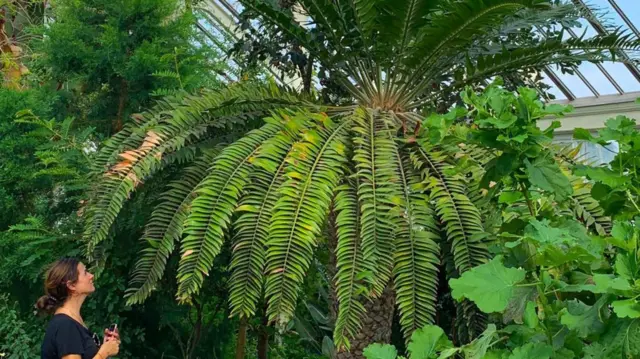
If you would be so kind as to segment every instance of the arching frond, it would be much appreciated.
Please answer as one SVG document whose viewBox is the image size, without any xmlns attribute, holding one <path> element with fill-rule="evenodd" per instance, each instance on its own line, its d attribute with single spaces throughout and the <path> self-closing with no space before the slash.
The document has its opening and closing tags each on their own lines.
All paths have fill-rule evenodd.
<svg viewBox="0 0 640 359">
<path fill-rule="evenodd" d="M 477 0 L 472 1 L 446 2 L 444 6 L 436 12 L 425 27 L 421 29 L 422 35 L 413 47 L 412 56 L 409 61 L 410 68 L 419 70 L 427 69 L 432 62 L 447 53 L 463 52 L 467 46 L 483 35 L 500 26 L 503 19 L 512 16 L 522 9 L 540 7 L 550 7 L 549 3 L 545 1 L 533 0 Z"/>
<path fill-rule="evenodd" d="M 104 176 L 103 180 L 94 186 L 91 203 L 86 213 L 85 228 L 85 236 L 87 243 L 86 253 L 89 258 L 93 258 L 93 252 L 97 245 L 107 238 L 110 228 L 124 204 L 134 190 L 149 176 L 163 167 L 162 156 L 163 152 L 172 152 L 183 147 L 186 143 L 203 135 L 206 131 L 206 126 L 199 126 L 187 131 L 178 136 L 165 140 L 152 130 L 147 133 L 142 144 L 137 149 L 124 152 L 120 156 L 122 160 L 111 168 Z"/>
<path fill-rule="evenodd" d="M 426 184 L 422 180 L 413 167 L 410 159 L 406 155 L 403 159 L 398 151 L 396 154 L 403 194 L 403 209 L 402 222 L 396 233 L 396 249 L 394 259 L 394 285 L 396 293 L 396 303 L 400 313 L 400 322 L 406 341 L 414 331 L 428 324 L 433 324 L 436 312 L 436 303 L 438 283 L 438 270 L 440 263 L 439 231 L 435 222 L 435 214 L 431 207 L 428 196 L 424 193 Z"/>
<path fill-rule="evenodd" d="M 354 125 L 352 130 L 355 134 L 353 141 L 355 146 L 353 158 L 358 179 L 358 198 L 360 206 L 360 234 L 363 259 L 373 274 L 373 295 L 381 295 L 390 278 L 393 265 L 393 258 L 387 254 L 394 252 L 394 238 L 395 222 L 392 217 L 397 217 L 397 213 L 393 212 L 394 203 L 400 196 L 399 177 L 397 173 L 396 156 L 397 149 L 390 132 L 381 116 L 375 116 L 368 110 L 361 108 L 356 110 L 353 117 Z"/>
<path fill-rule="evenodd" d="M 167 164 L 163 157 L 181 149 L 186 145 L 194 141 L 199 141 L 204 136 L 211 136 L 217 134 L 210 129 L 228 128 L 237 124 L 242 124 L 247 118 L 263 118 L 271 110 L 279 108 L 295 108 L 314 105 L 297 100 L 294 95 L 274 87 L 261 87 L 240 85 L 230 87 L 222 91 L 208 92 L 200 96 L 191 95 L 182 97 L 176 102 L 167 101 L 162 102 L 147 114 L 139 115 L 145 118 L 140 127 L 124 130 L 122 136 L 116 135 L 100 154 L 97 163 L 107 168 L 98 170 L 107 172 L 104 178 L 93 190 L 86 216 L 85 236 L 88 242 L 87 253 L 90 258 L 95 247 L 106 238 L 113 222 L 127 199 L 140 183 Z"/>
<path fill-rule="evenodd" d="M 198 293 L 204 279 L 213 265 L 213 261 L 219 253 L 234 210 L 242 190 L 249 180 L 250 162 L 257 152 L 262 143 L 273 136 L 283 128 L 283 124 L 275 119 L 271 119 L 262 128 L 252 131 L 247 135 L 233 144 L 225 148 L 216 158 L 210 172 L 196 191 L 197 196 L 192 203 L 191 212 L 186 220 L 184 232 L 186 236 L 181 242 L 181 258 L 178 270 L 178 281 L 179 285 L 177 296 L 181 301 L 189 301 L 192 295 Z"/>
<path fill-rule="evenodd" d="M 308 118 L 305 113 L 288 115 L 282 112 L 281 116 L 287 118 L 286 127 L 278 134 L 265 142 L 261 147 L 256 157 L 251 161 L 253 168 L 250 176 L 252 181 L 245 188 L 245 195 L 240 202 L 237 211 L 243 212 L 234 223 L 235 233 L 230 269 L 231 271 L 229 299 L 232 316 L 249 317 L 254 314 L 261 295 L 264 278 L 263 274 L 266 260 L 266 246 L 273 209 L 278 199 L 278 189 L 284 181 L 284 172 L 286 155 L 290 151 L 294 140 L 302 129 L 306 128 Z"/>
<path fill-rule="evenodd" d="M 143 302 L 151 294 L 164 272 L 168 257 L 174 251 L 175 243 L 179 242 L 183 232 L 183 224 L 189 213 L 191 203 L 194 198 L 196 186 L 203 180 L 216 155 L 220 152 L 212 149 L 205 154 L 192 165 L 184 170 L 180 179 L 174 181 L 168 185 L 169 190 L 161 195 L 162 202 L 155 208 L 149 221 L 146 226 L 142 240 L 147 243 L 148 247 L 142 250 L 134 270 L 125 296 L 129 305 Z"/>
<path fill-rule="evenodd" d="M 444 162 L 444 157 L 432 146 L 422 141 L 421 146 L 416 146 L 411 155 L 414 165 L 419 170 L 423 171 L 430 193 L 430 198 L 435 204 L 436 211 L 442 222 L 446 236 L 451 245 L 455 266 L 460 274 L 487 261 L 489 257 L 489 253 L 483 241 L 483 231 L 481 218 L 478 210 L 466 195 L 464 184 L 454 176 L 450 176 L 444 173 L 450 165 Z"/>
<path fill-rule="evenodd" d="M 365 308 L 362 301 L 366 296 L 368 291 L 364 284 L 367 271 L 363 260 L 360 242 L 360 235 L 359 220 L 360 216 L 357 195 L 356 184 L 345 183 L 338 188 L 335 198 L 334 209 L 337 213 L 336 220 L 338 242 L 335 250 L 337 272 L 334 278 L 338 303 L 338 312 L 334 329 L 334 341 L 337 349 L 350 350 L 350 339 L 354 337 L 362 327 L 362 319 L 365 314 Z"/>
<path fill-rule="evenodd" d="M 319 128 L 303 131 L 302 140 L 294 145 L 288 156 L 285 171 L 287 179 L 279 189 L 279 198 L 275 206 L 269 231 L 266 272 L 267 278 L 265 288 L 265 294 L 268 303 L 267 314 L 270 321 L 285 325 L 293 314 L 300 285 L 303 281 L 316 245 L 316 238 L 324 224 L 333 193 L 340 179 L 347 154 L 347 130 L 351 122 L 348 118 L 341 119 L 342 123 L 336 124 L 324 115 L 308 115 L 314 117 L 319 123 Z"/>
</svg>

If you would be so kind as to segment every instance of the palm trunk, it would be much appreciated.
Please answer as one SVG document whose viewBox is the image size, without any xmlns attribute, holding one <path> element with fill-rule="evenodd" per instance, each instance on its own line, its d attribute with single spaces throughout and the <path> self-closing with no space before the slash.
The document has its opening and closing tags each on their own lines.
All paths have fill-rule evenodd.
<svg viewBox="0 0 640 359">
<path fill-rule="evenodd" d="M 240 326 L 239 326 L 237 342 L 236 347 L 236 354 L 235 359 L 244 359 L 245 355 L 246 338 L 247 332 L 247 319 L 243 317 L 240 321 Z"/>
<path fill-rule="evenodd" d="M 363 327 L 351 342 L 351 348 L 350 352 L 337 353 L 336 359 L 364 359 L 363 352 L 364 348 L 373 343 L 391 343 L 392 326 L 395 303 L 395 298 L 390 286 L 388 286 L 380 297 L 369 302 L 365 303 L 366 314 L 363 320 Z"/>
<path fill-rule="evenodd" d="M 268 325 L 269 325 L 267 316 L 266 311 L 266 305 L 262 318 L 262 322 L 260 326 L 258 337 L 257 349 L 258 355 L 258 359 L 268 359 L 269 345 L 269 338 Z"/>
</svg>

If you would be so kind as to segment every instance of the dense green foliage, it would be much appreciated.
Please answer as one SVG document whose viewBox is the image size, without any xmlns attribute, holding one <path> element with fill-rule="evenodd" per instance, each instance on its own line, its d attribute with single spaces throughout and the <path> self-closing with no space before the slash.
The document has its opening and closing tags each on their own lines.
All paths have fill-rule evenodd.
<svg viewBox="0 0 640 359">
<path fill-rule="evenodd" d="M 637 286 L 639 230 L 635 219 L 640 212 L 634 204 L 638 201 L 637 193 L 630 191 L 638 177 L 633 170 L 635 140 L 639 134 L 635 121 L 622 116 L 607 121 L 597 137 L 582 129 L 576 130 L 576 137 L 604 145 L 616 140 L 621 148 L 611 165 L 591 166 L 588 161 L 575 159 L 571 151 L 549 147 L 554 126 L 541 132 L 534 123 L 548 112 L 562 113 L 568 109 L 558 106 L 545 108 L 536 104 L 534 93 L 522 88 L 519 97 L 493 86 L 481 96 L 467 91 L 463 96 L 471 106 L 469 114 L 478 128 L 469 132 L 465 144 L 475 144 L 497 155 L 483 177 L 495 181 L 489 186 L 490 208 L 501 212 L 492 248 L 496 256 L 489 262 L 476 267 L 449 282 L 454 300 L 471 300 L 494 321 L 481 336 L 467 345 L 455 347 L 440 327 L 429 325 L 414 333 L 413 344 L 408 347 L 409 359 L 446 358 L 461 355 L 465 358 L 634 358 L 640 356 L 638 319 L 640 315 Z M 585 188 L 606 207 L 611 197 L 620 192 L 621 201 L 611 213 L 616 219 L 612 226 L 603 209 L 596 205 L 578 210 L 585 199 Z M 397 351 L 392 346 L 371 345 L 365 355 L 370 359 L 396 359 Z M 586 183 L 584 176 L 571 181 L 576 175 L 585 175 L 592 180 Z M 608 186 L 607 191 L 601 192 L 600 186 Z"/>
<path fill-rule="evenodd" d="M 251 29 L 252 46 L 240 67 L 279 57 L 286 72 L 303 74 L 302 94 L 261 78 L 225 85 L 218 80 L 230 69 L 222 55 L 202 43 L 192 12 L 204 3 L 194 0 L 56 0 L 48 10 L 27 0 L 10 0 L 10 13 L 33 18 L 47 26 L 26 26 L 28 56 L 18 60 L 31 71 L 0 92 L 0 358 L 36 358 L 47 319 L 33 315 L 33 303 L 42 293 L 42 277 L 47 265 L 65 254 L 80 257 L 95 270 L 97 292 L 86 301 L 82 316 L 93 331 L 117 321 L 123 338 L 121 358 L 230 358 L 243 353 L 245 358 L 333 358 L 359 340 L 368 301 L 393 295 L 397 309 L 386 312 L 398 349 L 373 345 L 364 354 L 377 359 L 393 358 L 404 344 L 411 359 L 459 356 L 496 358 L 547 357 L 606 358 L 638 355 L 634 337 L 640 312 L 636 283 L 638 192 L 636 158 L 640 151 L 635 122 L 623 117 L 610 120 L 598 135 L 578 130 L 575 138 L 602 144 L 615 139 L 622 150 L 611 165 L 595 167 L 552 145 L 553 129 L 537 129 L 537 121 L 547 115 L 562 116 L 568 109 L 539 102 L 540 89 L 514 88 L 531 82 L 530 72 L 554 63 L 566 69 L 579 61 L 608 60 L 618 49 L 639 50 L 640 44 L 625 34 L 564 41 L 557 24 L 572 25 L 579 15 L 572 6 L 545 0 L 299 1 L 299 5 L 259 0 L 243 0 Z M 314 25 L 304 27 L 294 20 L 302 9 Z M 480 92 L 496 74 L 506 79 Z M 317 73 L 323 87 L 316 94 L 311 83 Z M 447 109 L 456 102 L 464 106 L 439 115 Z"/>
<path fill-rule="evenodd" d="M 297 23 L 292 12 L 272 2 L 247 0 L 242 4 L 261 15 L 262 20 L 309 51 L 349 93 L 349 101 L 338 107 L 323 106 L 282 88 L 241 84 L 195 96 L 169 98 L 137 117 L 139 122 L 122 130 L 103 147 L 95 164 L 102 176 L 93 188 L 87 212 L 85 235 L 88 256 L 99 258 L 102 247 L 111 245 L 110 230 L 130 196 L 143 186 L 143 180 L 160 175 L 176 160 L 191 164 L 163 195 L 167 200 L 155 209 L 142 240 L 148 243 L 137 264 L 127 296 L 131 303 L 141 303 L 152 294 L 179 242 L 178 299 L 188 304 L 197 296 L 219 254 L 231 243 L 232 248 L 229 302 L 232 316 L 245 320 L 255 315 L 265 304 L 267 320 L 285 329 L 294 315 L 301 286 L 327 228 L 335 227 L 336 274 L 334 280 L 338 307 L 333 336 L 339 349 L 346 349 L 361 328 L 367 299 L 382 297 L 386 287 L 392 286 L 405 339 L 421 326 L 435 322 L 438 293 L 447 290 L 437 274 L 442 271 L 447 278 L 455 278 L 490 259 L 489 242 L 473 185 L 459 172 L 456 147 L 441 145 L 434 133 L 444 133 L 459 111 L 447 115 L 436 132 L 413 137 L 424 117 L 418 113 L 468 85 L 480 86 L 488 78 L 506 72 L 530 71 L 540 66 L 585 60 L 602 61 L 619 49 L 639 50 L 639 41 L 620 33 L 604 37 L 564 40 L 561 33 L 547 32 L 547 38 L 514 48 L 503 42 L 511 36 L 560 20 L 574 8 L 548 1 L 469 1 L 433 3 L 427 1 L 333 2 L 301 1 L 301 5 L 314 23 L 313 31 Z M 563 202 L 574 193 L 569 179 L 562 175 L 544 138 L 550 140 L 550 133 L 535 129 L 536 119 L 563 113 L 560 109 L 538 105 L 536 91 L 523 88 L 518 99 L 519 111 L 534 111 L 519 117 L 510 112 L 513 95 L 495 94 L 486 106 L 500 106 L 498 118 L 484 118 L 480 100 L 469 92 L 463 99 L 480 111 L 477 122 L 488 138 L 476 138 L 478 148 L 501 152 L 492 162 L 480 163 L 476 171 L 487 171 L 479 186 L 495 183 L 523 186 L 528 199 L 530 186 Z M 469 341 L 484 330 L 487 318 L 467 299 L 457 306 L 456 327 L 461 342 Z M 226 146 L 217 146 L 219 129 L 235 128 L 251 118 L 265 123 Z"/>
</svg>

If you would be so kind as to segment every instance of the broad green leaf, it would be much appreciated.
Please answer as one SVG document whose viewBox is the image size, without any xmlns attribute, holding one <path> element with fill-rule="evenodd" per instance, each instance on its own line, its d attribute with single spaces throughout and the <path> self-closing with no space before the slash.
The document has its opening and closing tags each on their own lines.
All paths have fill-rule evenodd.
<svg viewBox="0 0 640 359">
<path fill-rule="evenodd" d="M 440 327 L 433 325 L 429 325 L 417 330 L 412 334 L 410 343 L 408 344 L 407 351 L 408 349 L 410 359 L 426 359 L 435 358 L 438 352 L 452 347 L 452 344 L 447 337 L 444 332 Z"/>
<path fill-rule="evenodd" d="M 391 345 L 385 344 L 374 343 L 366 347 L 363 352 L 364 357 L 368 359 L 397 359 L 397 351 L 395 347 Z"/>
<path fill-rule="evenodd" d="M 513 295 L 506 308 L 503 314 L 503 323 L 507 324 L 512 321 L 518 324 L 523 324 L 523 316 L 528 303 L 532 301 L 537 297 L 538 293 L 535 287 L 519 287 L 515 289 Z"/>
<path fill-rule="evenodd" d="M 606 348 L 606 353 L 605 358 L 636 358 L 640 357 L 640 319 L 615 318 L 609 321 L 607 328 L 598 341 L 601 344 Z"/>
<path fill-rule="evenodd" d="M 574 192 L 568 178 L 563 173 L 559 166 L 551 159 L 539 157 L 532 162 L 525 158 L 525 162 L 528 178 L 531 184 L 555 195 L 558 200 L 564 200 Z"/>
<path fill-rule="evenodd" d="M 608 168 L 604 167 L 592 167 L 581 165 L 577 165 L 574 169 L 574 174 L 579 176 L 583 176 L 587 177 L 593 181 L 600 182 L 612 188 L 612 189 L 623 188 L 629 183 L 631 177 L 617 173 Z"/>
<path fill-rule="evenodd" d="M 523 196 L 522 192 L 516 191 L 506 191 L 501 193 L 498 199 L 499 204 L 500 203 L 504 203 L 509 204 L 519 201 L 523 198 Z"/>
<path fill-rule="evenodd" d="M 446 359 L 454 356 L 460 352 L 461 350 L 461 348 L 449 348 L 444 350 L 440 353 L 440 354 L 437 359 Z"/>
<path fill-rule="evenodd" d="M 456 300 L 460 301 L 466 298 L 472 301 L 485 313 L 500 312 L 504 311 L 512 297 L 517 284 L 524 280 L 526 272 L 522 269 L 510 268 L 505 267 L 502 263 L 502 256 L 498 256 L 489 262 L 476 267 L 466 272 L 459 278 L 450 280 L 449 284 L 452 289 L 452 295 Z"/>
<path fill-rule="evenodd" d="M 534 302 L 531 301 L 527 302 L 527 303 L 524 315 L 524 322 L 529 328 L 534 329 L 538 326 L 539 322 L 539 320 L 536 311 L 536 306 Z"/>
<path fill-rule="evenodd" d="M 573 134 L 574 139 L 579 140 L 591 141 L 594 139 L 592 135 L 589 130 L 582 128 L 575 128 Z"/>
<path fill-rule="evenodd" d="M 512 353 L 507 359 L 549 359 L 553 354 L 553 348 L 547 344 L 541 343 L 528 343 L 520 347 L 514 349 Z"/>
<path fill-rule="evenodd" d="M 616 257 L 615 266 L 616 273 L 626 280 L 632 282 L 636 280 L 639 268 L 638 261 L 636 257 L 633 253 L 624 254 L 619 252 Z"/>
<path fill-rule="evenodd" d="M 621 291 L 624 292 L 632 290 L 630 283 L 624 278 L 614 276 L 605 274 L 594 274 L 593 279 L 595 286 L 594 293 L 608 293 L 617 294 Z"/>
<path fill-rule="evenodd" d="M 487 351 L 491 345 L 495 340 L 497 336 L 497 332 L 495 324 L 489 324 L 484 332 L 477 338 L 470 343 L 462 347 L 466 359 L 483 359 Z"/>
<path fill-rule="evenodd" d="M 606 355 L 606 349 L 602 344 L 598 343 L 593 343 L 590 345 L 585 347 L 584 350 L 584 354 L 583 359 L 608 359 Z"/>
<path fill-rule="evenodd" d="M 620 300 L 612 302 L 612 306 L 614 311 L 618 317 L 623 318 L 640 318 L 640 302 L 635 299 L 629 299 L 625 300 Z"/>
<path fill-rule="evenodd" d="M 575 300 L 569 302 L 567 307 L 560 312 L 561 319 L 561 323 L 571 330 L 575 331 L 581 338 L 585 338 L 592 334 L 601 332 L 604 328 L 604 324 L 601 319 L 600 310 L 607 304 L 608 298 L 607 296 L 602 296 L 593 306 L 589 306 L 579 301 Z"/>
</svg>

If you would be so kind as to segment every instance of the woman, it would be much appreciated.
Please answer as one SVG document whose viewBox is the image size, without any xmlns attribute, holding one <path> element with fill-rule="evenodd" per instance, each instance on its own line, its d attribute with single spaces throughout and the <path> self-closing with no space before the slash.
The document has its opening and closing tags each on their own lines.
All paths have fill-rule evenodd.
<svg viewBox="0 0 640 359">
<path fill-rule="evenodd" d="M 117 331 L 111 332 L 105 328 L 105 341 L 101 346 L 97 335 L 90 332 L 84 323 L 80 313 L 82 305 L 87 296 L 95 291 L 92 274 L 87 271 L 84 264 L 73 258 L 64 258 L 54 263 L 47 273 L 45 283 L 45 294 L 36 302 L 36 307 L 39 311 L 54 315 L 48 325 L 42 346 L 41 359 L 106 359 L 119 353 L 120 340 Z"/>
</svg>

